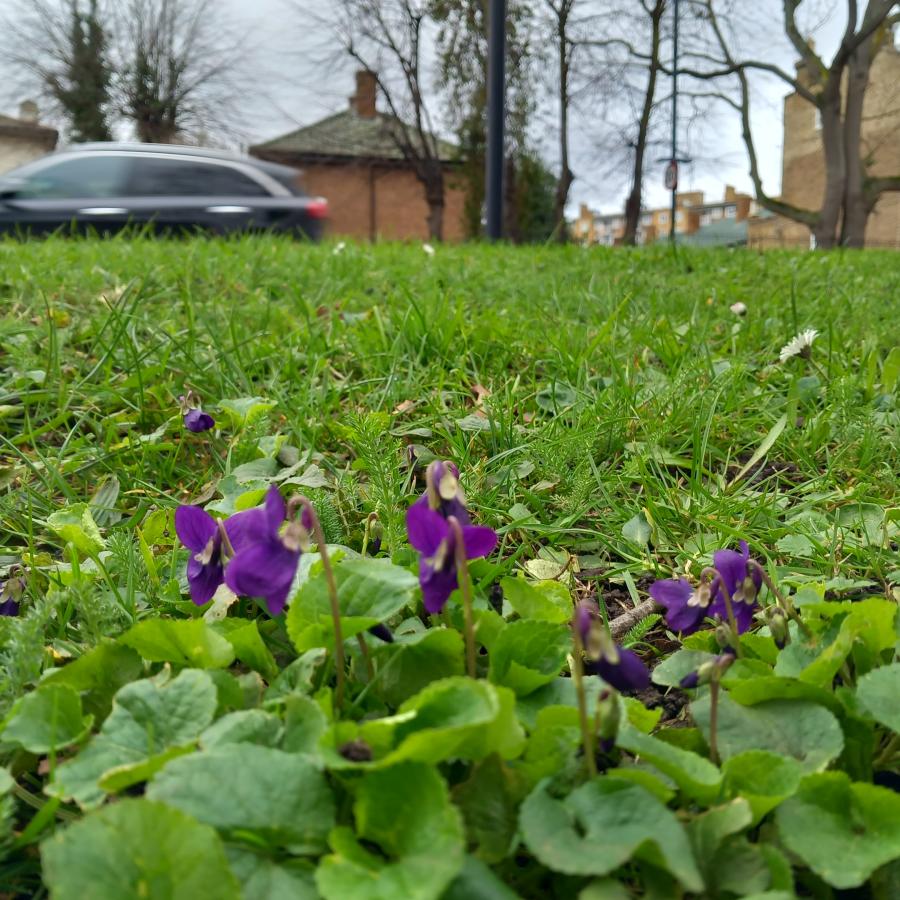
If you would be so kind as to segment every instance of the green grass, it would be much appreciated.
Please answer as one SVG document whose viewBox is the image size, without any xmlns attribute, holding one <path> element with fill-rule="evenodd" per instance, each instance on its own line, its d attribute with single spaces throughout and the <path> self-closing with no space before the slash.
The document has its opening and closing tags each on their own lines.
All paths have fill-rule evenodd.
<svg viewBox="0 0 900 900">
<path fill-rule="evenodd" d="M 48 550 L 44 520 L 60 503 L 88 499 L 103 476 L 116 476 L 121 486 L 119 509 L 133 526 L 152 508 L 182 502 L 258 454 L 256 438 L 273 432 L 317 460 L 332 485 L 346 539 L 358 541 L 366 513 L 377 507 L 394 546 L 404 538 L 397 511 L 410 494 L 409 453 L 451 457 L 466 471 L 466 489 L 481 519 L 503 530 L 529 510 L 521 533 L 531 554 L 545 545 L 579 553 L 584 565 L 640 574 L 743 536 L 779 564 L 880 581 L 897 569 L 896 555 L 847 542 L 834 526 L 834 508 L 856 502 L 896 506 L 900 445 L 896 397 L 881 381 L 881 364 L 899 340 L 900 257 L 889 253 L 800 255 L 648 250 L 633 252 L 547 248 L 441 247 L 433 259 L 416 246 L 349 246 L 343 253 L 266 238 L 230 242 L 61 242 L 0 245 L 3 365 L 0 386 L 0 544 L 13 556 L 25 546 Z M 225 427 L 215 439 L 196 438 L 180 431 L 176 398 L 190 384 Z M 270 419 L 237 434 L 216 406 L 223 399 L 254 395 L 275 403 Z M 779 347 L 808 326 L 820 330 L 811 359 L 777 364 Z M 623 525 L 641 512 L 652 527 L 652 553 L 622 538 Z M 764 459 L 739 479 L 741 469 L 784 414 L 789 419 Z M 778 540 L 800 533 L 810 539 L 809 560 L 777 551 Z M 742 320 L 728 310 L 738 300 L 749 308 Z"/>
</svg>

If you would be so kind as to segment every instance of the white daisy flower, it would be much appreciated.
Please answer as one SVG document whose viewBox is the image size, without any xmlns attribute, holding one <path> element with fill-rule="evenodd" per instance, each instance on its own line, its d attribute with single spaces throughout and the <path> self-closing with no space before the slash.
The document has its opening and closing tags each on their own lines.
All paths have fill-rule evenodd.
<svg viewBox="0 0 900 900">
<path fill-rule="evenodd" d="M 812 329 L 808 329 L 793 337 L 781 350 L 779 356 L 779 362 L 783 364 L 789 359 L 795 356 L 801 355 L 808 356 L 810 347 L 819 334 L 818 330 Z"/>
<path fill-rule="evenodd" d="M 346 246 L 345 241 L 339 241 L 335 246 L 332 251 L 333 255 L 337 255 L 343 252 Z"/>
<path fill-rule="evenodd" d="M 733 304 L 729 307 L 731 312 L 736 315 L 741 316 L 746 315 L 748 309 L 745 303 L 738 301 Z"/>
<path fill-rule="evenodd" d="M 435 253 L 435 248 L 429 243 L 423 243 L 422 248 L 425 253 L 429 256 L 433 256 Z"/>
</svg>

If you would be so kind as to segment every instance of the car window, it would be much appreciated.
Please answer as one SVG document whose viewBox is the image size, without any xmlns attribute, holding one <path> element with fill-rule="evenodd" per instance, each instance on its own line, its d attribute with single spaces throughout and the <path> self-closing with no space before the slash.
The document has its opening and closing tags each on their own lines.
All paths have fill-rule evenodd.
<svg viewBox="0 0 900 900">
<path fill-rule="evenodd" d="M 230 166 L 193 160 L 140 157 L 136 159 L 129 194 L 137 196 L 269 196 L 268 192 L 254 179 Z"/>
<path fill-rule="evenodd" d="M 17 192 L 19 198 L 33 199 L 104 198 L 121 196 L 128 178 L 128 172 L 131 162 L 127 157 L 104 154 L 99 154 L 62 160 L 39 168 L 35 171 L 16 173 L 24 182 Z"/>
</svg>

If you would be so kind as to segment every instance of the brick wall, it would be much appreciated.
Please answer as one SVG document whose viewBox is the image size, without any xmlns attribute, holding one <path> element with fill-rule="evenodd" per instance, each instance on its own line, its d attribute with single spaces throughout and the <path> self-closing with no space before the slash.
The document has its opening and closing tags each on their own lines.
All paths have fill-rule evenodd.
<svg viewBox="0 0 900 900">
<path fill-rule="evenodd" d="M 782 171 L 782 198 L 794 205 L 809 209 L 817 209 L 821 206 L 825 184 L 825 169 L 816 107 L 795 94 L 791 94 L 784 100 L 784 145 Z M 873 60 L 864 107 L 863 138 L 863 156 L 871 155 L 873 163 L 868 170 L 874 175 L 900 174 L 900 105 L 897 100 L 900 83 L 900 54 L 888 42 Z M 896 194 L 883 194 L 867 225 L 866 240 L 869 245 L 900 245 L 900 197 Z M 778 222 L 755 226 L 758 237 L 800 246 L 808 246 L 810 232 L 805 227 L 784 221 L 779 218 Z"/>
<path fill-rule="evenodd" d="M 7 172 L 32 160 L 40 157 L 52 151 L 56 140 L 51 143 L 47 140 L 24 138 L 0 135 L 0 174 Z"/>
<path fill-rule="evenodd" d="M 427 240 L 429 236 L 427 223 L 428 207 L 425 201 L 423 186 L 408 168 L 360 161 L 340 164 L 326 163 L 297 163 L 303 169 L 303 185 L 310 194 L 324 196 L 329 202 L 329 218 L 325 232 L 330 236 L 362 239 L 386 239 Z M 465 196 L 464 186 L 455 170 L 448 167 L 445 178 L 444 240 L 459 241 L 465 237 L 463 215 Z"/>
</svg>

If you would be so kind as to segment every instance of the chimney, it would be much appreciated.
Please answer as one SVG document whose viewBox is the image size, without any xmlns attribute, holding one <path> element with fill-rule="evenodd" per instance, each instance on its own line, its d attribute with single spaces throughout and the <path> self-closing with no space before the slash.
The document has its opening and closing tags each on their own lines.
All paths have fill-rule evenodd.
<svg viewBox="0 0 900 900">
<path fill-rule="evenodd" d="M 39 112 L 37 104 L 33 100 L 27 99 L 20 103 L 19 110 L 19 120 L 35 125 L 38 121 L 38 116 Z"/>
<path fill-rule="evenodd" d="M 735 189 L 732 185 L 726 185 L 725 188 L 724 200 L 726 203 L 735 201 L 737 197 L 737 193 Z"/>
<path fill-rule="evenodd" d="M 376 116 L 376 97 L 377 81 L 376 74 L 369 70 L 357 70 L 356 75 L 356 94 L 350 98 L 350 107 L 359 117 L 372 119 Z"/>
</svg>

